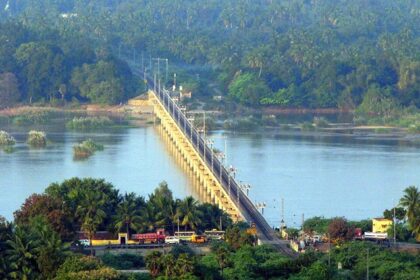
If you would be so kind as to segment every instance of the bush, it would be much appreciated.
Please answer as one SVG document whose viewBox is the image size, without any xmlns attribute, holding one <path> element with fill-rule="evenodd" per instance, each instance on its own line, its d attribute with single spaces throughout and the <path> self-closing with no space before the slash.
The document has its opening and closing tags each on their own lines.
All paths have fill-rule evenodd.
<svg viewBox="0 0 420 280">
<path fill-rule="evenodd" d="M 45 147 L 47 144 L 47 140 L 46 135 L 44 132 L 40 131 L 30 131 L 28 134 L 28 138 L 27 142 L 30 146 L 35 147 Z"/>
<path fill-rule="evenodd" d="M 96 151 L 100 151 L 104 149 L 103 145 L 97 144 L 93 141 L 94 140 L 89 139 L 79 144 L 78 144 L 73 147 L 74 153 L 75 158 L 85 158 L 89 157 L 95 153 Z"/>
<path fill-rule="evenodd" d="M 114 124 L 114 122 L 108 117 L 78 117 L 80 118 L 74 117 L 71 121 L 67 122 L 66 126 L 71 129 L 84 129 L 82 130 L 89 129 L 94 129 L 105 128 L 110 126 Z"/>
<path fill-rule="evenodd" d="M 10 146 L 15 144 L 15 139 L 6 132 L 4 131 L 0 131 L 0 146 Z"/>
<path fill-rule="evenodd" d="M 314 120 L 314 125 L 318 128 L 324 128 L 329 126 L 329 124 L 327 120 L 325 118 L 321 117 L 315 117 Z"/>
<path fill-rule="evenodd" d="M 304 131 L 311 131 L 315 130 L 315 126 L 312 123 L 308 122 L 303 122 L 305 123 L 301 124 L 301 130 Z"/>
<path fill-rule="evenodd" d="M 176 258 L 178 258 L 181 254 L 185 254 L 191 257 L 195 255 L 193 251 L 189 246 L 181 245 L 173 245 L 170 252 Z"/>
<path fill-rule="evenodd" d="M 145 266 L 144 258 L 140 255 L 130 254 L 123 253 L 125 254 L 116 255 L 109 253 L 105 253 L 101 258 L 102 261 L 105 265 L 118 270 L 124 270 L 137 269 L 144 268 Z"/>
</svg>

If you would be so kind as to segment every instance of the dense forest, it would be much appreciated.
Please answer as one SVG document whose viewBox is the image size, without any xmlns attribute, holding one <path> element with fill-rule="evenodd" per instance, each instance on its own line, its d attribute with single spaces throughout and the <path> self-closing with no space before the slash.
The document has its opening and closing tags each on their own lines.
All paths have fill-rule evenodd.
<svg viewBox="0 0 420 280">
<path fill-rule="evenodd" d="M 420 2 L 415 0 L 398 0 L 394 1 L 362 0 L 347 1 L 343 0 L 293 0 L 289 1 L 273 0 L 229 0 L 225 1 L 183 0 L 166 1 L 162 0 L 113 0 L 103 1 L 75 0 L 37 1 L 29 0 L 11 1 L 1 0 L 1 18 L 20 22 L 23 27 L 38 32 L 40 37 L 44 37 L 53 30 L 64 55 L 75 56 L 81 42 L 90 41 L 98 54 L 97 49 L 113 49 L 114 51 L 132 49 L 155 56 L 165 56 L 180 64 L 210 66 L 221 88 L 235 101 L 245 105 L 256 106 L 276 105 L 286 107 L 332 108 L 353 109 L 362 104 L 378 103 L 380 108 L 367 108 L 375 111 L 391 106 L 420 106 L 420 30 Z M 117 77 L 93 90 L 78 79 L 81 75 L 76 75 L 70 84 L 78 95 L 95 101 L 102 93 L 122 88 Z M 74 66 L 79 67 L 84 63 L 95 63 L 104 58 L 100 57 L 82 57 Z M 28 63 L 15 52 L 16 64 L 24 68 Z M 78 73 L 88 73 L 94 66 L 82 66 Z M 45 88 L 56 88 L 61 83 L 57 81 Z M 2 60 L 9 57 L 2 49 L 0 56 Z M 60 38 L 72 39 L 69 45 Z M 12 35 L 2 34 L 1 41 Z M 24 89 L 30 81 L 22 80 Z M 52 52 L 61 50 L 50 45 Z M 111 97 L 110 104 L 118 100 Z M 25 95 L 31 94 L 27 90 L 23 90 Z M 46 56 L 53 61 L 55 56 Z M 19 33 L 7 28 L 13 34 Z"/>
<path fill-rule="evenodd" d="M 11 106 L 20 101 L 31 104 L 37 102 L 59 104 L 65 101 L 86 101 L 104 104 L 115 104 L 121 102 L 133 94 L 136 88 L 136 82 L 127 64 L 119 59 L 106 49 L 95 48 L 88 40 L 81 39 L 78 35 L 72 36 L 62 36 L 52 29 L 46 30 L 41 30 L 15 22 L 0 23 L 0 108 Z"/>
</svg>

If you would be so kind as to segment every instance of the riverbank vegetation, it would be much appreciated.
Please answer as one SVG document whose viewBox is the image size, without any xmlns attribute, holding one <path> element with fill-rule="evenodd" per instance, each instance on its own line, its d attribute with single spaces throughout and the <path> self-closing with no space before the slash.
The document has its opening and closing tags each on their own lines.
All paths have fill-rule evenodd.
<svg viewBox="0 0 420 280">
<path fill-rule="evenodd" d="M 30 130 L 28 134 L 27 142 L 31 147 L 38 148 L 42 148 L 46 146 L 47 144 L 47 138 L 45 133 L 46 132 Z"/>
<path fill-rule="evenodd" d="M 147 199 L 133 193 L 122 194 L 110 184 L 103 180 L 74 178 L 63 182 L 51 184 L 42 194 L 34 194 L 27 199 L 19 210 L 14 213 L 14 223 L 7 222 L 4 218 L 0 219 L 0 279 L 116 279 L 120 280 L 137 279 L 293 279 L 358 279 L 365 275 L 367 265 L 371 277 L 377 279 L 416 279 L 420 275 L 419 256 L 393 252 L 385 248 L 362 242 L 348 242 L 332 248 L 330 254 L 309 251 L 301 255 L 296 259 L 289 259 L 269 246 L 255 246 L 255 239 L 245 231 L 249 226 L 241 222 L 234 224 L 226 214 L 213 205 L 199 203 L 191 197 L 180 199 L 174 199 L 167 185 L 163 182 Z M 199 231 L 219 227 L 221 221 L 226 234 L 225 241 L 212 242 L 209 252 L 204 255 L 198 255 L 186 245 L 173 246 L 171 250 L 164 255 L 157 251 L 151 251 L 144 258 L 135 253 L 116 255 L 110 252 L 97 257 L 80 255 L 77 250 L 70 250 L 69 244 L 77 238 L 77 231 L 82 230 L 93 236 L 97 231 L 104 230 L 111 232 L 152 232 L 158 228 L 164 228 L 169 232 L 174 232 L 178 219 L 183 229 Z M 412 204 L 412 192 L 410 187 L 401 202 L 408 210 Z M 128 273 L 116 271 L 123 269 L 140 269 L 144 267 L 149 270 L 150 275 L 142 273 Z M 308 222 L 304 228 L 318 223 Z M 369 253 L 369 264 L 366 258 Z M 317 230 L 326 226 L 321 225 Z"/>
<path fill-rule="evenodd" d="M 92 139 L 88 139 L 79 144 L 75 145 L 73 148 L 74 154 L 74 158 L 77 159 L 85 159 L 91 156 L 96 152 L 98 151 L 102 151 L 104 148 L 104 146 L 100 144 L 95 143 Z"/>
<path fill-rule="evenodd" d="M 75 117 L 71 120 L 66 123 L 66 127 L 72 129 L 88 130 L 95 129 L 99 129 L 108 128 L 115 124 L 114 120 L 113 122 L 109 117 L 103 116 L 99 116 L 101 117 Z"/>
</svg>

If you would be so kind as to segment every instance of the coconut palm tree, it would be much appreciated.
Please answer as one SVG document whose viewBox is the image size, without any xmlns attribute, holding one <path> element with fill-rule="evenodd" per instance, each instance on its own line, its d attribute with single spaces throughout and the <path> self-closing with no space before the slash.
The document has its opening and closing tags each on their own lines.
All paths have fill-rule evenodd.
<svg viewBox="0 0 420 280">
<path fill-rule="evenodd" d="M 416 187 L 414 186 L 410 186 L 404 190 L 404 195 L 400 200 L 400 205 L 404 207 L 407 211 L 407 216 L 409 220 L 414 218 L 416 212 L 420 206 L 420 193 Z"/>
<path fill-rule="evenodd" d="M 81 194 L 81 198 L 80 203 L 77 207 L 76 214 L 81 221 L 81 228 L 87 235 L 90 241 L 90 246 L 92 246 L 92 240 L 98 228 L 102 223 L 106 216 L 106 214 L 103 208 L 106 202 L 102 193 L 91 189 L 87 189 Z M 93 254 L 93 250 L 91 248 L 91 254 Z"/>
<path fill-rule="evenodd" d="M 154 251 L 152 252 L 146 256 L 145 260 L 147 269 L 150 271 L 151 276 L 155 278 L 156 277 L 161 273 L 162 269 L 162 260 L 161 262 L 162 257 L 162 253 L 161 253 L 157 251 Z"/>
<path fill-rule="evenodd" d="M 410 186 L 404 190 L 404 195 L 400 200 L 400 205 L 404 207 L 406 209 L 407 213 L 408 222 L 409 222 L 412 232 L 416 235 L 416 239 L 420 239 L 420 193 L 416 186 Z"/>
<path fill-rule="evenodd" d="M 10 249 L 7 250 L 8 260 L 11 271 L 9 275 L 11 279 L 20 279 L 25 280 L 30 279 L 34 276 L 36 269 L 36 256 L 35 252 L 36 248 L 35 240 L 32 240 L 26 232 L 22 228 L 18 226 L 16 228 L 12 238 L 6 242 Z"/>
<path fill-rule="evenodd" d="M 180 202 L 177 213 L 177 215 L 180 219 L 181 223 L 181 225 L 185 226 L 186 231 L 188 227 L 191 229 L 195 230 L 201 221 L 201 218 L 202 214 L 198 209 L 198 201 L 193 198 L 194 197 L 189 196 Z"/>
<path fill-rule="evenodd" d="M 126 232 L 130 237 L 130 229 L 138 230 L 139 226 L 141 222 L 141 208 L 144 203 L 141 198 L 137 197 L 134 193 L 130 193 L 124 195 L 122 202 L 117 206 L 116 213 L 114 217 L 115 221 L 115 229 L 120 230 L 125 227 Z"/>
<path fill-rule="evenodd" d="M 192 273 L 194 269 L 194 265 L 193 262 L 190 257 L 186 254 L 180 254 L 177 260 L 175 265 L 174 272 L 178 275 L 184 275 L 190 273 Z"/>
</svg>

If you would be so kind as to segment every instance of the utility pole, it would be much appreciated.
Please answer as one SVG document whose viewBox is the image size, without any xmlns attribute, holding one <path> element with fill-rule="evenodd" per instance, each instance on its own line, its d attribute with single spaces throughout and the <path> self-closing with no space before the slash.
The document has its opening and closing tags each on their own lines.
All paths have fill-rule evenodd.
<svg viewBox="0 0 420 280">
<path fill-rule="evenodd" d="M 305 221 L 304 217 L 304 213 L 302 213 L 302 229 L 303 231 L 304 221 Z"/>
<path fill-rule="evenodd" d="M 285 199 L 281 198 L 281 216 L 280 229 L 279 227 L 280 231 L 280 232 L 282 236 L 282 232 L 284 227 L 284 200 Z"/>
<path fill-rule="evenodd" d="M 396 207 L 394 202 L 393 217 L 393 226 L 394 242 L 394 249 L 396 246 Z"/>
<path fill-rule="evenodd" d="M 177 224 L 178 234 L 180 230 L 180 223 L 179 216 L 177 220 Z"/>
</svg>

